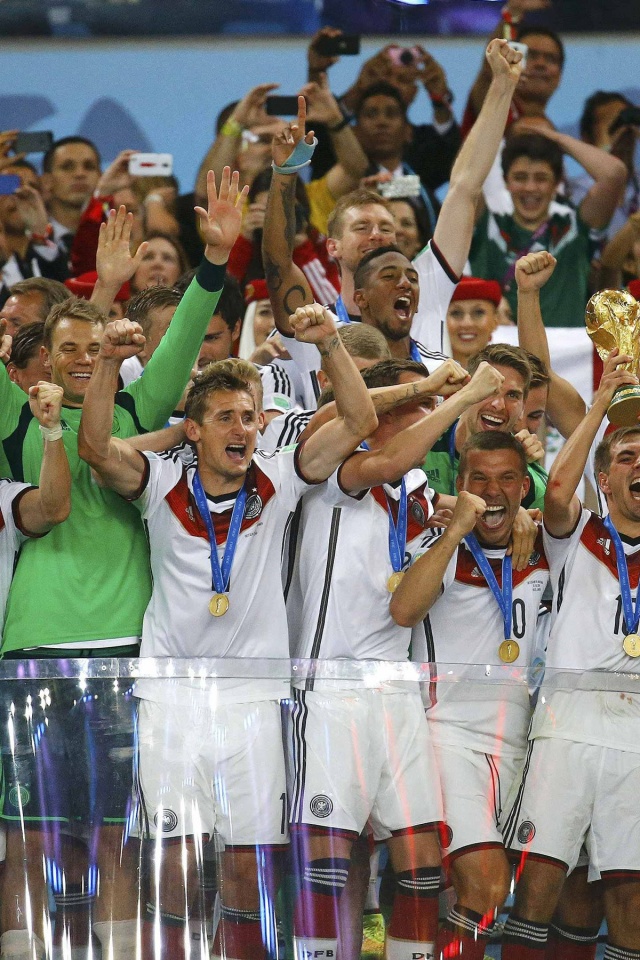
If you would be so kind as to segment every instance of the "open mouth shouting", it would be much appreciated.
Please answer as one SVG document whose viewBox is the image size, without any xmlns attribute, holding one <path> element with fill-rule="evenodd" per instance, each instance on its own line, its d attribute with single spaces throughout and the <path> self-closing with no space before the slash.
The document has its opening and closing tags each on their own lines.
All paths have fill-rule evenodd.
<svg viewBox="0 0 640 960">
<path fill-rule="evenodd" d="M 411 299 L 407 296 L 400 296 L 394 303 L 394 310 L 396 314 L 400 319 L 407 320 L 411 319 Z"/>
<path fill-rule="evenodd" d="M 225 447 L 225 452 L 228 458 L 233 462 L 239 465 L 243 464 L 246 454 L 247 448 L 246 444 L 230 444 Z"/>
<path fill-rule="evenodd" d="M 640 502 L 640 477 L 632 481 L 629 486 L 629 490 L 631 494 L 633 499 Z"/>
<path fill-rule="evenodd" d="M 507 510 L 505 505 L 488 505 L 483 516 L 479 518 L 478 522 L 486 531 L 495 531 L 500 530 L 507 518 Z"/>
<path fill-rule="evenodd" d="M 488 413 L 483 413 L 479 415 L 483 431 L 499 431 L 503 430 L 505 422 L 504 418 Z"/>
</svg>

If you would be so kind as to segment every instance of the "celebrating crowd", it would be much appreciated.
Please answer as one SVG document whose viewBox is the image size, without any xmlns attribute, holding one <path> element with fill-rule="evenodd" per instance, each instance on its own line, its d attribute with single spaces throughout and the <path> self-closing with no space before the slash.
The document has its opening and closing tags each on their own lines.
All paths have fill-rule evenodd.
<svg viewBox="0 0 640 960">
<path fill-rule="evenodd" d="M 0 602 L 2 606 L 0 958 L 306 960 L 482 958 L 497 940 L 505 960 L 594 960 L 603 928 L 605 960 L 640 960 L 640 772 L 636 659 L 640 654 L 640 417 L 638 369 L 638 182 L 634 160 L 640 113 L 621 93 L 597 91 L 584 104 L 580 140 L 555 130 L 545 112 L 565 65 L 561 38 L 525 19 L 548 0 L 508 0 L 458 126 L 444 70 L 423 47 L 386 47 L 367 62 L 343 96 L 330 91 L 332 27 L 321 30 L 309 45 L 309 77 L 288 124 L 265 109 L 275 84 L 263 83 L 223 110 L 192 192 L 181 196 L 174 177 L 136 174 L 135 151 L 123 151 L 103 173 L 96 146 L 79 136 L 54 140 L 38 170 L 14 149 L 16 130 L 0 133 L 0 175 L 18 178 L 15 190 L 0 196 L 0 445 Z M 585 310 L 604 362 L 590 403 L 553 367 L 546 330 L 585 327 Z M 421 84 L 432 102 L 433 122 L 415 126 L 406 114 Z M 553 429 L 564 444 L 545 470 L 547 434 Z M 564 155 L 583 167 L 580 178 L 565 177 Z"/>
</svg>

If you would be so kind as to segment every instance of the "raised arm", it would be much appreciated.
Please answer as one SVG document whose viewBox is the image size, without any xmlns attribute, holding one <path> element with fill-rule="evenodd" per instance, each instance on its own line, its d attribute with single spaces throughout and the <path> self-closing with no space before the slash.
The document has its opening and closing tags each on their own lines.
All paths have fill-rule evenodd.
<svg viewBox="0 0 640 960">
<path fill-rule="evenodd" d="M 623 195 L 627 179 L 627 170 L 623 161 L 603 149 L 546 126 L 542 127 L 536 126 L 534 131 L 559 144 L 562 151 L 578 162 L 595 181 L 581 202 L 579 208 L 580 215 L 585 224 L 594 229 L 600 229 L 607 226 Z"/>
<path fill-rule="evenodd" d="M 452 518 L 448 526 L 436 543 L 417 559 L 405 574 L 392 596 L 390 604 L 390 611 L 393 618 L 400 626 L 411 627 L 420 622 L 427 614 L 441 593 L 445 574 L 450 561 L 463 538 L 472 531 L 478 518 L 483 515 L 486 509 L 486 502 L 479 497 L 462 490 L 457 499 Z"/>
<path fill-rule="evenodd" d="M 278 87 L 278 84 L 266 83 L 252 88 L 235 106 L 232 112 L 221 128 L 199 167 L 194 190 L 197 204 L 205 204 L 207 197 L 207 178 L 209 170 L 213 170 L 219 181 L 225 166 L 234 167 L 241 145 L 243 131 L 249 126 L 269 119 L 264 111 L 264 103 L 269 93 Z"/>
<path fill-rule="evenodd" d="M 109 210 L 107 221 L 100 224 L 99 236 L 96 257 L 97 280 L 90 300 L 107 316 L 119 290 L 125 282 L 129 281 L 136 271 L 146 251 L 148 245 L 146 241 L 140 244 L 134 256 L 131 255 L 130 246 L 133 221 L 133 213 L 127 213 L 125 205 L 121 205 L 118 210 Z"/>
<path fill-rule="evenodd" d="M 207 181 L 208 199 L 207 210 L 197 205 L 195 212 L 199 219 L 200 232 L 206 244 L 203 259 L 196 276 L 186 291 L 165 334 L 146 367 L 144 375 L 127 386 L 124 391 L 134 397 L 138 419 L 144 430 L 156 430 L 163 426 L 176 408 L 189 381 L 208 325 L 217 305 L 224 283 L 225 267 L 231 248 L 239 235 L 242 209 L 248 188 L 239 189 L 239 174 L 225 167 L 218 191 L 215 176 L 210 170 Z"/>
<path fill-rule="evenodd" d="M 325 424 L 305 444 L 301 451 L 300 464 L 305 476 L 312 481 L 320 481 L 328 478 L 345 458 L 354 451 L 363 440 L 374 432 L 378 423 L 373 404 L 361 375 L 338 335 L 333 316 L 323 307 L 316 303 L 298 309 L 290 319 L 297 339 L 309 343 L 315 343 L 322 356 L 324 369 L 332 382 L 338 414 L 331 422 Z"/>
<path fill-rule="evenodd" d="M 557 537 L 567 536 L 575 527 L 581 510 L 580 501 L 575 492 L 582 478 L 591 448 L 615 392 L 621 386 L 638 383 L 638 378 L 626 371 L 620 366 L 632 360 L 629 356 L 619 355 L 616 347 L 611 353 L 605 364 L 602 378 L 590 409 L 582 421 L 564 445 L 554 461 L 550 471 L 544 505 L 544 523 L 551 535 Z"/>
<path fill-rule="evenodd" d="M 27 492 L 19 501 L 18 510 L 21 526 L 26 532 L 37 535 L 43 534 L 67 519 L 71 510 L 71 475 L 63 440 L 63 433 L 60 420 L 63 394 L 63 388 L 43 380 L 29 389 L 29 404 L 34 417 L 38 420 L 43 436 L 44 447 L 38 488 Z"/>
<path fill-rule="evenodd" d="M 298 119 L 273 137 L 272 152 L 274 168 L 268 198 L 263 235 L 262 254 L 266 280 L 277 328 L 283 335 L 293 337 L 294 333 L 288 319 L 301 306 L 314 303 L 314 297 L 303 271 L 292 262 L 296 230 L 295 215 L 295 174 L 299 167 L 295 154 L 303 151 L 309 160 L 313 150 L 313 132 L 306 133 L 306 103 L 304 97 L 298 96 Z M 289 172 L 280 173 L 291 160 L 295 161 Z M 307 160 L 301 158 L 300 164 L 305 167 Z"/>
<path fill-rule="evenodd" d="M 78 436 L 78 452 L 80 457 L 89 464 L 103 483 L 124 496 L 133 496 L 139 488 L 143 478 L 145 462 L 141 454 L 128 443 L 112 436 L 115 397 L 121 363 L 127 358 L 139 354 L 144 347 L 145 339 L 139 324 L 126 319 L 106 324 L 99 352 L 85 397 Z"/>
<path fill-rule="evenodd" d="M 397 481 L 410 470 L 423 462 L 431 447 L 468 407 L 498 393 L 504 378 L 495 368 L 483 361 L 469 382 L 434 410 L 415 423 L 396 434 L 382 448 L 370 451 L 351 458 L 344 464 L 340 477 L 342 488 L 352 493 L 384 483 Z"/>
<path fill-rule="evenodd" d="M 640 238 L 640 210 L 630 215 L 627 221 L 609 241 L 603 249 L 601 257 L 601 267 L 617 271 L 615 286 L 619 286 L 620 274 L 628 257 L 631 253 L 635 244 Z"/>
<path fill-rule="evenodd" d="M 518 338 L 520 346 L 540 359 L 546 367 L 550 377 L 547 411 L 551 420 L 563 437 L 568 438 L 583 419 L 586 411 L 584 400 L 570 382 L 558 375 L 552 368 L 547 338 L 540 307 L 540 291 L 552 275 L 556 265 L 556 259 L 546 250 L 536 253 L 531 253 L 519 259 L 516 264 L 515 277 L 518 290 L 518 305 L 517 314 Z"/>
<path fill-rule="evenodd" d="M 492 73 L 491 85 L 477 120 L 462 146 L 451 172 L 450 185 L 439 216 L 433 240 L 454 272 L 460 275 L 468 257 L 476 215 L 477 204 L 482 192 L 482 187 L 493 163 L 503 136 L 512 96 L 522 71 L 522 55 L 510 48 L 506 41 L 493 39 L 487 48 L 486 57 Z"/>
<path fill-rule="evenodd" d="M 368 169 L 369 162 L 352 128 L 346 121 L 334 96 L 329 87 L 326 73 L 321 73 L 315 83 L 307 83 L 300 92 L 307 102 L 308 121 L 314 124 L 326 124 L 331 142 L 337 161 L 327 174 L 327 186 L 334 200 L 356 188 Z"/>
</svg>

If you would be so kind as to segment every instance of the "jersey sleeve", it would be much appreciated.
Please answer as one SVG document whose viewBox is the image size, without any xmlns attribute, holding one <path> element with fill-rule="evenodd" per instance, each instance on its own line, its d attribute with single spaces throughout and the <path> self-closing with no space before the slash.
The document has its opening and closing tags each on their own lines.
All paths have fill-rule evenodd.
<svg viewBox="0 0 640 960">
<path fill-rule="evenodd" d="M 10 379 L 4 364 L 0 364 L 0 439 L 4 440 L 16 430 L 25 405 L 28 410 L 28 399 L 23 391 Z"/>
<path fill-rule="evenodd" d="M 273 364 L 267 364 L 259 368 L 263 391 L 263 412 L 276 411 L 283 413 L 291 410 L 296 404 L 295 390 L 291 379 L 283 367 Z"/>
<path fill-rule="evenodd" d="M 308 491 L 318 487 L 320 483 L 314 483 L 306 479 L 299 463 L 300 454 L 305 444 L 297 444 L 283 448 L 270 455 L 266 455 L 260 451 L 256 451 L 255 458 L 256 466 L 269 477 L 286 509 L 294 511 L 301 496 Z"/>
<path fill-rule="evenodd" d="M 419 274 L 420 296 L 419 307 L 413 319 L 411 330 L 411 337 L 422 344 L 428 352 L 442 352 L 446 313 L 454 290 L 460 278 L 455 274 L 432 239 L 420 254 L 414 259 L 413 264 Z"/>
<path fill-rule="evenodd" d="M 41 535 L 33 535 L 23 528 L 20 520 L 19 509 L 19 504 L 22 497 L 28 491 L 38 489 L 29 484 L 7 480 L 0 480 L 0 512 L 8 540 L 10 544 L 11 553 L 15 553 L 24 540 L 33 537 L 38 539 Z"/>
<path fill-rule="evenodd" d="M 575 529 L 570 535 L 560 538 L 552 536 L 543 524 L 543 539 L 544 551 L 548 561 L 554 590 L 561 572 L 567 563 L 575 556 L 582 533 L 591 515 L 589 510 L 583 508 Z"/>
<path fill-rule="evenodd" d="M 144 376 L 132 382 L 123 392 L 132 396 L 135 406 L 134 421 L 141 432 L 160 429 L 166 422 L 176 407 L 185 388 L 188 383 L 209 323 L 217 305 L 224 282 L 224 266 L 217 266 L 204 259 L 195 277 L 185 292 L 165 334 L 145 369 Z"/>
<path fill-rule="evenodd" d="M 545 469 L 539 464 L 534 462 L 528 465 L 528 473 L 530 480 L 530 488 L 522 502 L 522 506 L 526 509 L 535 509 L 544 510 L 544 499 L 546 491 L 548 479 L 548 475 Z"/>
<path fill-rule="evenodd" d="M 294 410 L 272 419 L 261 436 L 259 447 L 262 452 L 267 454 L 274 453 L 277 449 L 296 443 L 313 416 L 313 411 L 301 411 Z"/>
<path fill-rule="evenodd" d="M 142 517 L 146 519 L 152 516 L 165 497 L 176 485 L 183 473 L 184 466 L 179 456 L 174 454 L 161 456 L 148 451 L 141 454 L 146 462 L 145 472 L 140 489 L 132 502 L 140 512 Z"/>
</svg>

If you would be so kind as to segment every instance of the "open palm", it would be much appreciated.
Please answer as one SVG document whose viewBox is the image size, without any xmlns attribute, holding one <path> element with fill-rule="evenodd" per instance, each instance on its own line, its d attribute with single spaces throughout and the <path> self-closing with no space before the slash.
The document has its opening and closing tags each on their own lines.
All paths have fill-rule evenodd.
<svg viewBox="0 0 640 960">
<path fill-rule="evenodd" d="M 224 167 L 219 190 L 216 189 L 215 173 L 210 170 L 207 175 L 207 209 L 197 206 L 194 211 L 199 218 L 200 231 L 206 245 L 205 256 L 213 263 L 221 265 L 227 262 L 229 253 L 240 233 L 243 206 L 250 187 L 246 186 L 240 191 L 238 170 L 231 173 L 230 167 Z"/>
</svg>

